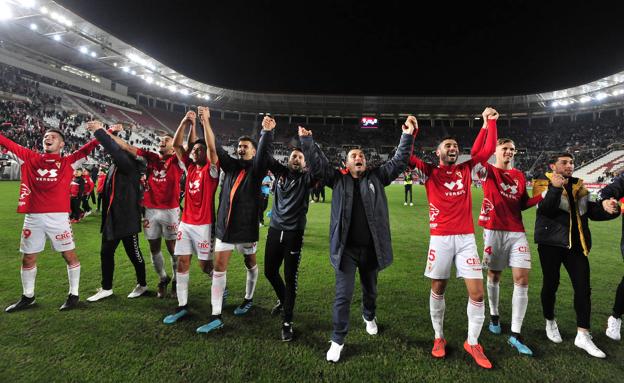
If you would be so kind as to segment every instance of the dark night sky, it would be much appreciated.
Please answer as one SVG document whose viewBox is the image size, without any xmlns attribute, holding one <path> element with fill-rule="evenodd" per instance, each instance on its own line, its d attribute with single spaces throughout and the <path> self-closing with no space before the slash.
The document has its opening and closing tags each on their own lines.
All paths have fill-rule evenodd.
<svg viewBox="0 0 624 383">
<path fill-rule="evenodd" d="M 359 1 L 293 1 L 286 3 L 262 0 L 248 1 L 220 1 L 58 0 L 61 4 L 87 20 L 187 76 L 209 84 L 236 89 L 300 93 L 393 95 L 500 95 L 532 93 L 560 89 L 581 84 L 624 70 L 624 2 L 578 1 L 563 2 L 510 0 L 485 2 L 467 1 L 401 1 L 387 0 L 370 3 Z M 404 4 L 416 4 L 413 8 L 406 9 Z"/>
</svg>

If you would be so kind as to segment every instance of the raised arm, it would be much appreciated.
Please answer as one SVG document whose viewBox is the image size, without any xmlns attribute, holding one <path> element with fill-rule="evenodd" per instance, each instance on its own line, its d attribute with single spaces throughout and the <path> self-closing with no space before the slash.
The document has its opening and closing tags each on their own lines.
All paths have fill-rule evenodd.
<svg viewBox="0 0 624 383">
<path fill-rule="evenodd" d="M 180 123 L 175 133 L 173 141 L 173 148 L 179 161 L 185 163 L 186 159 L 188 156 L 188 149 L 184 147 L 184 136 L 186 128 L 191 125 L 195 118 L 195 112 L 191 111 L 188 111 L 185 116 Z"/>
<path fill-rule="evenodd" d="M 314 179 L 322 179 L 324 184 L 331 188 L 333 188 L 335 178 L 342 173 L 337 170 L 332 168 L 327 158 L 317 145 L 314 142 L 312 138 L 312 131 L 299 126 L 299 136 L 303 152 L 307 163 L 314 175 Z"/>
<path fill-rule="evenodd" d="M 9 151 L 11 152 L 21 160 L 23 161 L 36 153 L 31 150 L 24 147 L 14 142 L 5 136 L 0 132 L 0 145 L 5 147 Z"/>
<path fill-rule="evenodd" d="M 259 141 L 256 155 L 253 160 L 254 162 L 254 168 L 258 170 L 258 174 L 264 176 L 269 165 L 269 161 L 272 157 L 274 152 L 273 147 L 273 129 L 275 128 L 276 124 L 275 120 L 269 116 L 264 116 L 262 123 L 262 127 L 261 136 Z"/>
<path fill-rule="evenodd" d="M 116 135 L 123 131 L 123 126 L 120 124 L 117 124 L 110 126 L 110 132 L 113 133 L 110 138 L 114 141 L 119 145 L 121 149 L 129 153 L 135 158 L 138 154 L 138 148 L 130 144 Z"/>
<path fill-rule="evenodd" d="M 533 196 L 536 197 L 541 194 L 543 198 L 537 205 L 537 213 L 542 214 L 548 217 L 554 217 L 559 211 L 559 207 L 564 186 L 567 181 L 563 176 L 553 172 L 552 175 L 543 179 L 537 179 L 533 181 Z"/>
<path fill-rule="evenodd" d="M 218 157 L 216 147 L 216 142 L 214 134 L 209 121 L 210 116 L 210 112 L 208 107 L 200 106 L 198 108 L 198 112 L 201 124 L 202 124 L 204 133 L 204 137 L 207 145 L 207 156 L 210 163 L 214 165 L 217 164 L 219 158 Z"/>
<path fill-rule="evenodd" d="M 384 185 L 388 185 L 392 183 L 407 166 L 413 145 L 414 137 L 413 132 L 418 130 L 418 124 L 416 118 L 413 116 L 408 116 L 405 122 L 402 126 L 402 133 L 400 142 L 393 158 L 382 165 L 379 169 L 380 179 Z"/>
<path fill-rule="evenodd" d="M 112 139 L 110 134 L 103 128 L 103 124 L 99 121 L 89 121 L 87 124 L 87 129 L 93 133 L 94 133 L 95 137 L 113 158 L 115 164 L 120 171 L 124 173 L 129 173 L 137 167 L 133 162 L 117 143 Z"/>
<path fill-rule="evenodd" d="M 473 164 L 486 162 L 492 155 L 495 152 L 497 139 L 497 129 L 496 122 L 499 116 L 498 112 L 492 108 L 486 108 L 483 113 L 484 119 L 484 125 L 476 139 L 471 152 L 472 157 L 471 160 Z M 483 142 L 479 149 L 479 141 L 483 141 Z M 484 134 L 486 138 L 482 138 Z"/>
</svg>

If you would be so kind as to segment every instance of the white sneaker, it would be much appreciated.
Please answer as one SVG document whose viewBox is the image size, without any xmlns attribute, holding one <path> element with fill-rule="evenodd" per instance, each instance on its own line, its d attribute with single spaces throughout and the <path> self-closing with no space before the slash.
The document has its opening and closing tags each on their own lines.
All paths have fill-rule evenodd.
<svg viewBox="0 0 624 383">
<path fill-rule="evenodd" d="M 144 294 L 147 290 L 147 286 L 142 286 L 138 284 L 137 284 L 135 288 L 133 290 L 128 296 L 128 298 L 135 298 L 139 297 Z"/>
<path fill-rule="evenodd" d="M 368 321 L 363 315 L 362 317 L 366 326 L 366 330 L 369 335 L 377 335 L 378 331 L 378 327 L 376 321 L 376 317 L 372 319 L 374 320 Z"/>
<path fill-rule="evenodd" d="M 84 213 L 84 217 L 86 217 L 92 214 L 92 211 L 87 211 Z"/>
<path fill-rule="evenodd" d="M 592 340 L 592 336 L 588 333 L 584 332 L 578 332 L 574 342 L 575 346 L 576 346 L 584 350 L 592 356 L 599 358 L 605 358 L 606 354 L 602 351 L 594 344 Z"/>
<path fill-rule="evenodd" d="M 410 202 L 409 206 L 413 206 L 413 204 L 414 203 Z"/>
<path fill-rule="evenodd" d="M 546 334 L 548 338 L 549 339 L 553 342 L 556 343 L 560 343 L 562 342 L 562 338 L 558 329 L 557 323 L 556 320 L 546 320 Z"/>
<path fill-rule="evenodd" d="M 622 320 L 620 318 L 616 318 L 612 316 L 608 317 L 608 322 L 606 331 L 606 335 L 610 338 L 617 341 L 621 340 L 621 324 Z"/>
<path fill-rule="evenodd" d="M 345 344 L 341 345 L 340 345 L 333 341 L 331 341 L 331 345 L 329 350 L 327 351 L 326 360 L 332 362 L 338 362 L 340 358 L 341 352 Z"/>
<path fill-rule="evenodd" d="M 407 206 L 407 202 L 404 202 L 404 206 Z"/>
<path fill-rule="evenodd" d="M 95 302 L 113 295 L 113 289 L 107 290 L 100 288 L 99 288 L 95 294 L 87 298 L 87 301 L 91 302 Z"/>
</svg>

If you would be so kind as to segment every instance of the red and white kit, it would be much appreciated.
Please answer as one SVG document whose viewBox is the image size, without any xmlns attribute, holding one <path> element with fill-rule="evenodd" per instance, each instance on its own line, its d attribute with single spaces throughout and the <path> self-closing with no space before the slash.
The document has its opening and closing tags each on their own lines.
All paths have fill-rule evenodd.
<svg viewBox="0 0 624 383">
<path fill-rule="evenodd" d="M 70 187 L 75 169 L 81 167 L 87 156 L 98 144 L 98 140 L 93 140 L 68 156 L 61 156 L 57 154 L 39 153 L 16 144 L 0 133 L 0 145 L 5 147 L 19 158 L 21 167 L 21 181 L 17 212 L 26 214 L 24 221 L 20 246 L 20 251 L 27 254 L 37 253 L 44 250 L 46 235 L 50 240 L 56 251 L 68 251 L 75 248 L 71 227 L 69 222 L 70 202 Z"/>
<path fill-rule="evenodd" d="M 180 180 L 184 172 L 184 166 L 175 155 L 164 157 L 149 151 L 138 149 L 137 155 L 144 158 L 147 162 L 147 187 L 144 194 L 144 205 L 146 209 L 144 224 L 145 237 L 149 240 L 163 238 L 167 240 L 176 240 L 179 222 L 180 184 Z"/>
<path fill-rule="evenodd" d="M 194 253 L 202 260 L 208 260 L 212 258 L 212 225 L 214 221 L 214 197 L 219 181 L 219 169 L 218 164 L 208 163 L 200 168 L 186 156 L 184 164 L 187 169 L 187 175 L 185 189 L 185 202 L 181 222 L 178 229 L 175 251 L 175 255 L 188 255 Z"/>
</svg>

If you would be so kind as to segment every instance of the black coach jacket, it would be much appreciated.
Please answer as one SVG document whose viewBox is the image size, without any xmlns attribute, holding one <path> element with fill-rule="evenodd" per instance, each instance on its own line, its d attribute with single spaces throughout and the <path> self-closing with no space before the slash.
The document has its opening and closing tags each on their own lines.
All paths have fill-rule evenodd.
<svg viewBox="0 0 624 383">
<path fill-rule="evenodd" d="M 570 211 L 569 195 L 564 187 L 558 188 L 551 184 L 552 173 L 548 172 L 533 181 L 533 195 L 543 194 L 543 200 L 537 206 L 534 239 L 537 244 L 571 248 L 572 229 L 571 231 L 572 214 L 576 215 L 581 246 L 584 254 L 588 255 L 591 249 L 591 235 L 588 223 L 589 219 L 598 221 L 612 219 L 618 216 L 608 214 L 599 203 L 589 201 L 589 191 L 584 187 L 582 179 L 571 177 L 567 180 L 572 186 L 572 197 L 575 203 L 575 212 Z"/>
<path fill-rule="evenodd" d="M 392 263 L 393 257 L 387 200 L 385 192 L 385 187 L 391 184 L 407 166 L 414 137 L 410 134 L 402 134 L 399 146 L 393 158 L 378 168 L 367 170 L 360 179 L 360 192 L 373 242 L 379 270 L 386 268 Z M 345 174 L 333 168 L 326 162 L 323 166 L 323 176 L 325 184 L 333 189 L 331 209 L 330 232 L 330 260 L 333 267 L 339 269 L 342 255 L 346 246 L 352 214 L 354 179 L 349 173 Z M 319 161 L 313 155 L 311 161 Z"/>
<path fill-rule="evenodd" d="M 614 198 L 619 201 L 620 199 L 624 197 L 624 173 L 618 176 L 608 185 L 602 189 L 599 193 L 599 203 L 606 199 Z M 623 215 L 622 234 L 621 241 L 620 243 L 622 255 L 624 259 L 624 217 Z"/>
<path fill-rule="evenodd" d="M 216 225 L 216 237 L 225 243 L 245 243 L 256 242 L 259 237 L 259 224 L 258 217 L 260 188 L 262 180 L 267 173 L 269 158 L 273 153 L 273 132 L 262 130 L 255 157 L 251 160 L 242 160 L 231 157 L 221 146 L 217 146 L 220 167 L 225 174 L 220 191 Z"/>
<path fill-rule="evenodd" d="M 139 203 L 140 197 L 140 181 L 142 165 L 128 153 L 122 150 L 117 143 L 112 140 L 103 128 L 95 131 L 95 136 L 101 144 L 112 157 L 113 163 L 109 169 L 105 182 L 103 191 L 101 232 L 104 240 L 120 239 L 141 232 L 141 216 Z"/>
</svg>

